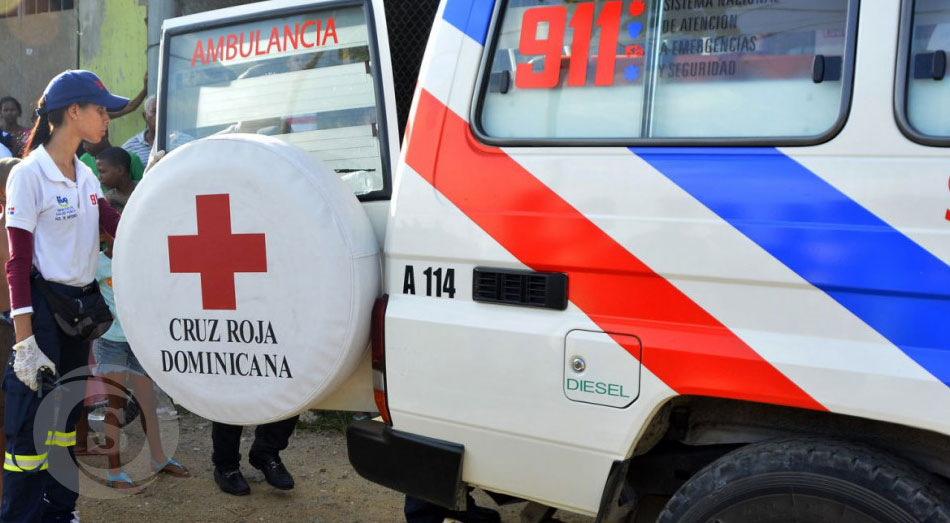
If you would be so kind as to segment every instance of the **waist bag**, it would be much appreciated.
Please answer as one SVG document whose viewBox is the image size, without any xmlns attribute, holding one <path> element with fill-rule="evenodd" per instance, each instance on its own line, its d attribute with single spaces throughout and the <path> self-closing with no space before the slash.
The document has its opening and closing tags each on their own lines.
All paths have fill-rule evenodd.
<svg viewBox="0 0 950 523">
<path fill-rule="evenodd" d="M 86 288 L 81 296 L 77 297 L 66 296 L 54 289 L 35 269 L 32 274 L 32 280 L 46 299 L 49 308 L 60 330 L 68 336 L 79 340 L 88 341 L 99 337 L 109 329 L 113 322 L 113 317 L 95 281 Z"/>
</svg>

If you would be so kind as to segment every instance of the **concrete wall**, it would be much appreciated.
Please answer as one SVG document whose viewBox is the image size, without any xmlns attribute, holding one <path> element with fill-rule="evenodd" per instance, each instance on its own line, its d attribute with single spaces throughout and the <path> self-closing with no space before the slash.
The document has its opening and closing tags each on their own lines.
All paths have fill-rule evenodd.
<svg viewBox="0 0 950 523">
<path fill-rule="evenodd" d="M 96 73 L 111 92 L 131 99 L 141 91 L 146 70 L 146 2 L 134 0 L 83 0 L 76 2 L 81 33 L 78 56 L 79 68 L 90 70 Z M 141 108 L 114 121 L 110 126 L 110 140 L 113 145 L 119 146 L 130 137 L 144 129 Z"/>
<path fill-rule="evenodd" d="M 11 94 L 20 101 L 24 111 L 20 121 L 23 125 L 32 125 L 30 118 L 36 102 L 52 77 L 66 69 L 76 67 L 78 52 L 78 16 L 75 9 L 57 12 L 18 16 L 0 19 L 0 69 L 0 96 Z"/>
</svg>

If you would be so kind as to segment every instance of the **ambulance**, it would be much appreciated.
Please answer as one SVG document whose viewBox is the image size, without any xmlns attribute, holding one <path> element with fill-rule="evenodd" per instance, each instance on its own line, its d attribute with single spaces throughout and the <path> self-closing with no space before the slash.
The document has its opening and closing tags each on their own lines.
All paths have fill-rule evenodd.
<svg viewBox="0 0 950 523">
<path fill-rule="evenodd" d="M 239 425 L 276 421 L 312 408 L 378 412 L 379 420 L 354 422 L 346 433 L 350 460 L 356 472 L 376 483 L 446 507 L 459 508 L 470 486 L 525 501 L 538 522 L 556 509 L 616 521 L 717 522 L 950 522 L 950 77 L 950 3 L 934 0 L 453 0 L 408 2 L 371 0 L 277 0 L 166 20 L 161 45 L 156 149 L 168 151 L 137 187 L 119 225 L 114 266 L 118 311 L 132 346 L 147 372 L 186 409 L 206 418 Z"/>
</svg>

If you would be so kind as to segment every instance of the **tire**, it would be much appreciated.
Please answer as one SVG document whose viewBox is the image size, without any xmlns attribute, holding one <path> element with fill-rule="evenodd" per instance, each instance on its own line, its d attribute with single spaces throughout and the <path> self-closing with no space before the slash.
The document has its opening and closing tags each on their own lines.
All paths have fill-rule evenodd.
<svg viewBox="0 0 950 523">
<path fill-rule="evenodd" d="M 125 208 L 116 237 L 113 278 L 117 311 L 133 352 L 149 376 L 189 411 L 213 421 L 237 425 L 262 424 L 289 418 L 328 398 L 354 373 L 368 351 L 371 310 L 380 290 L 380 265 L 376 235 L 356 196 L 334 171 L 299 148 L 272 137 L 236 134 L 220 135 L 188 143 L 169 153 L 139 184 Z M 372 389 L 365 387 L 359 404 L 372 403 Z"/>
<path fill-rule="evenodd" d="M 749 445 L 726 455 L 697 473 L 672 497 L 658 518 L 657 523 L 855 523 L 861 522 L 898 523 L 950 523 L 950 491 L 933 476 L 881 451 L 848 443 L 813 439 L 790 439 Z"/>
</svg>

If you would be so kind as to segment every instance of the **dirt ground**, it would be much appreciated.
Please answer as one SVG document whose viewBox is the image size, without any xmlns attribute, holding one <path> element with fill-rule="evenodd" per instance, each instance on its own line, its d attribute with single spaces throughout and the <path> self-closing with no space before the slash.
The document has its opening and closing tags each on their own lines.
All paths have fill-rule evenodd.
<svg viewBox="0 0 950 523">
<path fill-rule="evenodd" d="M 287 492 L 274 489 L 265 483 L 261 473 L 246 463 L 246 456 L 254 431 L 246 428 L 242 442 L 242 470 L 252 489 L 251 496 L 237 497 L 222 493 L 213 481 L 211 461 L 211 423 L 184 411 L 177 422 L 162 422 L 163 446 L 192 472 L 194 478 L 182 479 L 164 475 L 150 478 L 148 472 L 149 455 L 137 420 L 124 430 L 121 445 L 126 472 L 145 488 L 137 495 L 118 495 L 100 483 L 105 475 L 106 457 L 82 457 L 81 497 L 77 508 L 83 522 L 118 521 L 139 523 L 185 521 L 247 523 L 262 521 L 325 522 L 402 522 L 402 498 L 400 494 L 365 480 L 356 474 L 348 462 L 345 441 L 341 429 L 345 422 L 338 413 L 322 415 L 310 413 L 299 426 L 282 458 L 296 480 L 296 489 Z M 503 522 L 518 522 L 523 503 L 504 506 L 501 510 Z M 558 512 L 555 518 L 566 523 L 590 523 L 592 518 Z M 480 505 L 496 507 L 487 496 L 477 490 L 476 497 Z"/>
</svg>

